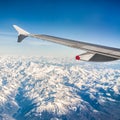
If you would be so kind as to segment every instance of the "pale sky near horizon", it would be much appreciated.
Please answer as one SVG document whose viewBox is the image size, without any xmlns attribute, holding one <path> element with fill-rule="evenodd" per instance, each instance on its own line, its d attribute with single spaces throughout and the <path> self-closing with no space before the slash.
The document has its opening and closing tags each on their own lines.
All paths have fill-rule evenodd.
<svg viewBox="0 0 120 120">
<path fill-rule="evenodd" d="M 70 48 L 64 46 L 58 45 L 51 43 L 42 41 L 38 39 L 26 38 L 21 44 L 16 42 L 17 38 L 17 33 L 11 25 L 15 24 L 26 30 L 31 33 L 40 34 L 46 34 L 60 37 L 65 38 L 97 44 L 114 47 L 120 48 L 120 7 L 120 3 L 118 0 L 112 1 L 114 0 L 90 0 L 92 1 L 86 0 L 59 0 L 61 1 L 55 0 L 11 0 L 13 1 L 7 0 L 0 0 L 0 16 L 1 14 L 0 21 L 0 55 L 23 55 L 50 56 L 73 56 L 78 55 L 81 51 L 76 49 Z"/>
</svg>

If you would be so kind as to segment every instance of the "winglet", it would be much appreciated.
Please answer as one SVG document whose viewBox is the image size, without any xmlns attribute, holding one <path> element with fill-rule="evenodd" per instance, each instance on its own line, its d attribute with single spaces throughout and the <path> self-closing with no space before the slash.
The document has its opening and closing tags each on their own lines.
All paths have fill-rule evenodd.
<svg viewBox="0 0 120 120">
<path fill-rule="evenodd" d="M 20 42 L 25 38 L 29 36 L 30 33 L 24 30 L 16 25 L 13 25 L 13 26 L 18 33 L 18 40 L 16 41 Z"/>
</svg>

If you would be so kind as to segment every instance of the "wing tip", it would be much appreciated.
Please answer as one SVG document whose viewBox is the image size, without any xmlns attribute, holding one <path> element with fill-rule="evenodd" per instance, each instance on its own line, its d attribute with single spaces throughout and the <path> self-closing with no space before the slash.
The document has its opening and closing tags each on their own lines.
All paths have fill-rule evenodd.
<svg viewBox="0 0 120 120">
<path fill-rule="evenodd" d="M 24 38 L 28 37 L 30 33 L 24 30 L 16 25 L 13 25 L 14 29 L 18 32 L 18 40 L 16 41 L 20 43 Z"/>
<path fill-rule="evenodd" d="M 28 32 L 16 25 L 13 25 L 14 29 L 17 31 L 19 35 L 23 35 L 27 36 L 31 33 Z"/>
</svg>

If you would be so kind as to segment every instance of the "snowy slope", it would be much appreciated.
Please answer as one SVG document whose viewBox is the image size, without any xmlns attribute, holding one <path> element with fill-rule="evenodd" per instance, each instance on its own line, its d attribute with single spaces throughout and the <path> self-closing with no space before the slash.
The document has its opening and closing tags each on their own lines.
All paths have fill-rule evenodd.
<svg viewBox="0 0 120 120">
<path fill-rule="evenodd" d="M 55 120 L 59 119 L 68 120 L 81 120 L 79 119 L 86 120 L 102 120 L 107 119 L 112 120 L 116 120 L 120 119 L 120 61 L 109 63 L 94 63 L 78 62 L 71 59 L 64 59 L 44 57 L 15 57 L 17 58 L 9 57 L 1 57 L 0 60 L 0 120 L 4 119 L 15 120 L 15 119 L 20 120 L 28 119 L 29 120 L 35 120 L 40 119 L 44 120 L 48 119 Z"/>
</svg>

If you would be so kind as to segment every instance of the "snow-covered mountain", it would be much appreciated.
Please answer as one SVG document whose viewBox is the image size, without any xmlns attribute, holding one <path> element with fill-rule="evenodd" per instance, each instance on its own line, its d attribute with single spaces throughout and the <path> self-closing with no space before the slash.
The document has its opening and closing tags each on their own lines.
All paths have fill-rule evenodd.
<svg viewBox="0 0 120 120">
<path fill-rule="evenodd" d="M 108 120 L 106 119 L 113 120 L 120 120 L 120 61 L 113 62 L 107 63 L 91 63 L 74 61 L 73 59 L 68 59 L 44 57 L 1 57 L 0 60 L 0 120 Z"/>
</svg>

